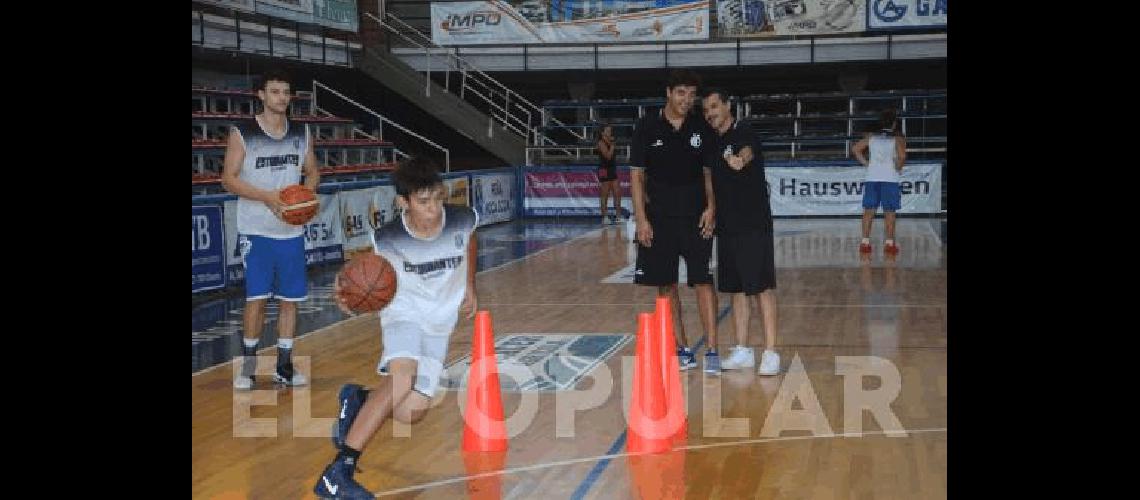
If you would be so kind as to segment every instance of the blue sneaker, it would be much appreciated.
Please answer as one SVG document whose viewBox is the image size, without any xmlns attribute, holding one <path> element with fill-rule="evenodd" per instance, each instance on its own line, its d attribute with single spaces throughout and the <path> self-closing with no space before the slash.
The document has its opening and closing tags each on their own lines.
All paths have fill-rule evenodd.
<svg viewBox="0 0 1140 500">
<path fill-rule="evenodd" d="M 344 446 L 344 441 L 353 422 L 367 398 L 369 391 L 364 389 L 361 385 L 355 384 L 344 384 L 341 388 L 338 396 L 338 400 L 340 408 L 336 423 L 334 424 L 332 440 L 335 447 L 339 449 Z"/>
<path fill-rule="evenodd" d="M 677 354 L 680 371 L 685 371 L 698 366 L 696 360 L 695 355 L 690 348 L 682 346 L 678 348 Z"/>
<path fill-rule="evenodd" d="M 337 459 L 324 470 L 313 489 L 314 493 L 322 499 L 342 499 L 359 500 L 363 499 L 374 500 L 375 496 L 353 479 L 355 463 L 351 463 L 351 459 Z"/>
<path fill-rule="evenodd" d="M 717 374 L 721 371 L 721 365 L 718 353 L 714 351 L 707 351 L 705 355 L 704 370 L 706 373 Z"/>
</svg>

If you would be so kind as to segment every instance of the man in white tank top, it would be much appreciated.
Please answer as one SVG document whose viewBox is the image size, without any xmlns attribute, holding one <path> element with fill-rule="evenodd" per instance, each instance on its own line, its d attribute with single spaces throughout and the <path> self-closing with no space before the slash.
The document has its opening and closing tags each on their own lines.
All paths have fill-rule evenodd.
<svg viewBox="0 0 1140 500">
<path fill-rule="evenodd" d="M 896 255 L 899 249 L 895 241 L 896 212 L 901 208 L 901 194 L 899 188 L 900 174 L 906 159 L 905 137 L 899 132 L 899 122 L 895 110 L 889 108 L 881 113 L 880 123 L 881 127 L 878 132 L 868 134 L 854 146 L 853 151 L 859 162 L 868 168 L 863 196 L 862 239 L 860 245 L 860 253 L 872 253 L 870 234 L 874 217 L 879 206 L 883 207 L 886 229 L 886 237 L 884 245 L 884 252 L 891 255 Z"/>
<path fill-rule="evenodd" d="M 307 384 L 304 374 L 294 372 L 291 357 L 296 321 L 297 302 L 307 299 L 303 226 L 289 224 L 280 218 L 284 204 L 279 197 L 282 189 L 300 183 L 303 172 L 306 187 L 315 191 L 320 181 L 320 174 L 308 128 L 289 121 L 286 116 L 291 98 L 291 91 L 287 76 L 277 71 L 269 71 L 262 77 L 256 92 L 263 105 L 262 113 L 231 128 L 225 155 L 222 184 L 230 192 L 238 195 L 236 219 L 240 250 L 245 268 L 246 305 L 243 320 L 242 367 L 234 382 L 235 389 L 252 389 L 257 347 L 264 321 L 266 300 L 275 296 L 279 302 L 276 382 L 292 386 Z"/>
</svg>

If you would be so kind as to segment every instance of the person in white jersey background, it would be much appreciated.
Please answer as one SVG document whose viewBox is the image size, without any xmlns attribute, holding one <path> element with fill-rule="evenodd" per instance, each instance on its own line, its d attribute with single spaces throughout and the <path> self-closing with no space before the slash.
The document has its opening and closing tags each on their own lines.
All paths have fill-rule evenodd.
<svg viewBox="0 0 1140 500">
<path fill-rule="evenodd" d="M 253 118 L 231 128 L 225 153 L 222 183 L 226 190 L 238 196 L 236 215 L 238 246 L 245 269 L 246 303 L 243 318 L 244 329 L 241 368 L 234 380 L 234 388 L 248 390 L 253 386 L 256 350 L 264 323 L 266 302 L 273 296 L 279 300 L 277 358 L 275 382 L 292 386 L 307 384 L 306 376 L 294 371 L 291 356 L 296 326 L 297 303 L 307 299 L 303 229 L 303 225 L 292 225 L 279 218 L 284 206 L 279 193 L 286 187 L 300 183 L 303 173 L 305 186 L 314 191 L 320 182 L 320 171 L 315 157 L 309 127 L 288 121 L 287 114 L 292 95 L 288 76 L 277 70 L 270 70 L 263 75 L 256 88 L 263 110 Z"/>
<path fill-rule="evenodd" d="M 444 205 L 446 190 L 437 166 L 430 159 L 415 157 L 401 162 L 393 174 L 401 215 L 373 232 L 373 250 L 392 264 L 397 276 L 397 291 L 391 302 L 379 312 L 383 349 L 377 370 L 384 376 L 376 390 L 366 390 L 358 384 L 344 384 L 339 393 L 340 410 L 333 439 L 338 449 L 337 457 L 325 468 L 313 491 L 322 498 L 375 498 L 352 477 L 362 449 L 388 417 L 409 425 L 423 418 L 438 387 L 451 334 L 462 312 L 467 319 L 473 318 L 477 307 L 475 283 L 477 247 L 474 232 L 478 224 L 478 215 L 471 207 Z M 347 314 L 352 314 L 339 296 L 340 283 L 334 283 L 339 307 Z"/>
<path fill-rule="evenodd" d="M 895 239 L 896 212 L 901 208 L 901 195 L 899 187 L 900 175 L 906 160 L 906 147 L 905 138 L 901 132 L 897 112 L 893 109 L 887 109 L 880 114 L 880 131 L 866 134 L 864 138 L 855 144 L 853 151 L 859 162 L 868 168 L 864 185 L 862 227 L 862 238 L 859 249 L 861 253 L 871 253 L 870 233 L 877 209 L 881 206 L 884 213 L 886 235 L 884 245 L 884 253 L 896 254 L 900 251 Z"/>
</svg>

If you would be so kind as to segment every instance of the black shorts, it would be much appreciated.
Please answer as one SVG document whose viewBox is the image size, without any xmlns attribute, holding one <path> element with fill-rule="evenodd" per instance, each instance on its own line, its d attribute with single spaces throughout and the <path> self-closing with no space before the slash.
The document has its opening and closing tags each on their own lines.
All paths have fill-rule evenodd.
<svg viewBox="0 0 1140 500">
<path fill-rule="evenodd" d="M 617 171 L 616 167 L 610 168 L 603 166 L 599 168 L 597 174 L 600 182 L 606 182 L 616 180 L 618 179 Z"/>
<path fill-rule="evenodd" d="M 748 295 L 758 294 L 766 290 L 776 288 L 773 234 L 771 230 L 755 229 L 738 232 L 726 232 L 717 235 L 717 271 L 718 291 L 724 293 L 744 293 Z"/>
<path fill-rule="evenodd" d="M 677 283 L 679 258 L 684 257 L 686 265 L 689 285 L 710 284 L 714 281 L 709 269 L 709 264 L 712 252 L 712 239 L 705 239 L 700 236 L 699 215 L 678 217 L 650 217 L 650 223 L 653 231 L 652 246 L 645 247 L 638 243 L 634 282 L 641 285 L 660 286 L 671 285 Z"/>
</svg>

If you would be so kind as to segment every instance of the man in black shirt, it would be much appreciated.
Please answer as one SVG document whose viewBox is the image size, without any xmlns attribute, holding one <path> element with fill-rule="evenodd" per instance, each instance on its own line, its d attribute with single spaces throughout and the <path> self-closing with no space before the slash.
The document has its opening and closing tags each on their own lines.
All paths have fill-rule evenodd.
<svg viewBox="0 0 1140 500">
<path fill-rule="evenodd" d="M 689 284 L 696 287 L 699 315 L 709 343 L 705 371 L 720 372 L 719 359 L 716 353 L 716 297 L 709 268 L 716 214 L 711 175 L 703 161 L 714 134 L 699 115 L 691 114 L 700 80 L 699 76 L 688 70 L 674 70 L 666 86 L 667 105 L 659 112 L 647 114 L 637 122 L 631 145 L 631 182 L 638 246 L 634 283 L 658 287 L 658 297 L 674 296 L 675 331 L 679 334 L 678 347 L 679 364 L 682 370 L 696 367 L 695 355 L 689 347 L 684 331 L 677 288 L 679 257 L 685 257 Z"/>
<path fill-rule="evenodd" d="M 715 132 L 705 163 L 712 171 L 713 187 L 717 202 L 716 221 L 717 235 L 718 291 L 732 294 L 732 310 L 737 344 L 722 365 L 725 370 L 750 368 L 755 365 L 755 353 L 746 343 L 750 311 L 749 297 L 755 296 L 763 318 L 766 342 L 758 373 L 762 375 L 776 375 L 779 370 L 779 356 L 774 350 L 776 331 L 775 275 L 773 229 L 768 186 L 760 153 L 760 143 L 752 128 L 733 119 L 726 92 L 719 89 L 709 89 L 703 101 L 704 117 Z"/>
</svg>

